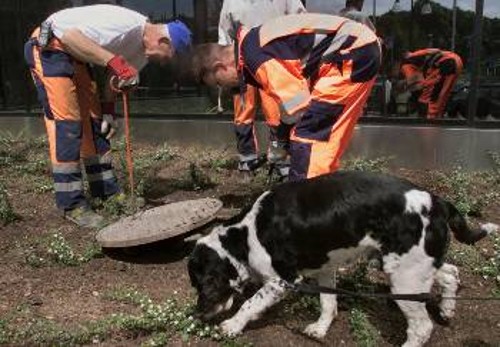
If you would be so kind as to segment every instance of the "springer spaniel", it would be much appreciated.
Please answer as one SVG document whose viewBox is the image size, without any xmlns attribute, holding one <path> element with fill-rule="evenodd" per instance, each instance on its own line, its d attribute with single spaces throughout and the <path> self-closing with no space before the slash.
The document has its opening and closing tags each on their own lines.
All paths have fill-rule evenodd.
<svg viewBox="0 0 500 347">
<path fill-rule="evenodd" d="M 443 262 L 449 243 L 449 228 L 459 242 L 472 244 L 498 229 L 497 225 L 490 223 L 482 225 L 479 230 L 471 230 L 464 219 L 452 204 L 406 180 L 388 175 L 363 172 L 340 172 L 298 182 L 288 182 L 263 193 L 251 207 L 223 225 L 215 227 L 211 233 L 198 240 L 188 264 L 191 282 L 198 292 L 197 311 L 204 320 L 231 308 L 235 294 L 242 291 L 245 284 L 251 281 L 262 283 L 262 287 L 245 302 L 233 317 L 222 322 L 221 329 L 227 335 L 239 334 L 250 321 L 257 319 L 264 311 L 281 300 L 289 288 L 287 284 L 300 282 L 303 275 L 316 278 L 320 285 L 330 285 L 332 269 L 365 251 L 376 249 L 381 253 L 384 271 L 390 278 L 391 292 L 395 294 L 412 294 L 429 293 L 435 279 L 445 297 L 455 297 L 459 281 L 457 267 Z M 406 347 L 423 345 L 430 337 L 433 325 L 423 302 L 397 300 L 398 305 L 408 321 Z M 319 319 L 306 327 L 305 333 L 316 338 L 323 338 L 337 312 L 336 294 L 320 294 L 321 312 Z M 444 299 L 440 303 L 440 313 L 445 320 L 454 316 L 455 300 Z"/>
</svg>

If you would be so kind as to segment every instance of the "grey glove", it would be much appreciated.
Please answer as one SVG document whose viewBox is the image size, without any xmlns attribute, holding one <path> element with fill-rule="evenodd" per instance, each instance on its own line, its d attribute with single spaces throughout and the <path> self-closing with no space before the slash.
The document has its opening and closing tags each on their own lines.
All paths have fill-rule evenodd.
<svg viewBox="0 0 500 347">
<path fill-rule="evenodd" d="M 106 135 L 106 139 L 111 139 L 117 133 L 119 126 L 118 128 L 118 123 L 114 116 L 110 114 L 105 114 L 102 116 L 101 133 Z"/>
</svg>

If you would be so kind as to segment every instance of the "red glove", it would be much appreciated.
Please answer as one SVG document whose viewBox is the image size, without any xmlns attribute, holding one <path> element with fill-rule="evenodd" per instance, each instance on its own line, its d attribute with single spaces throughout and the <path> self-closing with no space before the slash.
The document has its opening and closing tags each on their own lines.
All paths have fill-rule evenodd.
<svg viewBox="0 0 500 347">
<path fill-rule="evenodd" d="M 111 59 L 107 62 L 107 68 L 118 78 L 118 82 L 116 87 L 120 89 L 125 89 L 137 86 L 139 82 L 139 78 L 138 71 L 131 65 L 120 55 L 116 55 Z"/>
</svg>

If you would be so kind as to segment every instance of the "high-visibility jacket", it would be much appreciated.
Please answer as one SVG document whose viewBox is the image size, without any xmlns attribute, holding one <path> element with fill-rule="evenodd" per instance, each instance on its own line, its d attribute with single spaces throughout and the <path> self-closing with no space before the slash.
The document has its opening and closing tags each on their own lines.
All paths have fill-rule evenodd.
<svg viewBox="0 0 500 347">
<path fill-rule="evenodd" d="M 334 171 L 339 165 L 340 157 L 346 148 L 357 120 L 362 112 L 380 65 L 380 45 L 375 33 L 366 26 L 343 17 L 319 14 L 284 15 L 259 27 L 248 30 L 242 29 L 238 33 L 237 62 L 243 87 L 247 82 L 264 90 L 280 104 L 283 111 L 282 120 L 286 123 L 297 123 L 292 131 L 290 179 L 295 180 L 312 177 Z"/>
<path fill-rule="evenodd" d="M 274 141 L 287 142 L 288 138 L 277 138 L 280 117 L 280 110 L 277 102 L 263 91 L 247 85 L 244 93 L 234 96 L 234 125 L 240 161 L 246 161 L 257 160 L 259 148 L 254 125 L 257 107 L 259 103 L 270 131 L 270 142 Z M 224 0 L 220 15 L 219 26 L 219 44 L 224 46 L 233 44 L 237 30 L 241 26 L 251 28 L 262 25 L 266 21 L 285 15 L 305 13 L 305 8 L 300 0 Z"/>
<path fill-rule="evenodd" d="M 419 86 L 420 94 L 418 98 L 420 112 L 429 118 L 435 118 L 443 115 L 453 86 L 464 67 L 461 59 L 456 53 L 432 48 L 428 48 L 415 51 L 410 53 L 402 60 L 401 67 L 401 72 L 404 78 L 408 81 L 415 82 Z"/>
</svg>

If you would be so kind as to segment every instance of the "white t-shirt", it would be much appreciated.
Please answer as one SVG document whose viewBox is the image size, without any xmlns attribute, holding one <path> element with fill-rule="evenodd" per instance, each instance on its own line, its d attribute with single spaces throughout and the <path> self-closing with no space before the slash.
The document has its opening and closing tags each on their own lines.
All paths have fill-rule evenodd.
<svg viewBox="0 0 500 347">
<path fill-rule="evenodd" d="M 143 41 L 143 35 L 144 27 L 147 21 L 147 17 L 134 11 L 118 6 L 102 4 L 64 9 L 51 15 L 47 20 L 52 23 L 52 29 L 54 34 L 57 38 L 61 38 L 66 30 L 75 28 L 79 30 L 90 39 L 112 53 L 121 55 L 131 64 L 140 71 L 148 62 L 144 52 Z"/>
<path fill-rule="evenodd" d="M 232 44 L 237 26 L 242 25 L 248 28 L 259 26 L 271 19 L 285 15 L 292 14 L 298 14 L 306 11 L 300 0 L 224 0 L 220 15 L 219 26 L 219 44 L 224 46 Z"/>
</svg>

